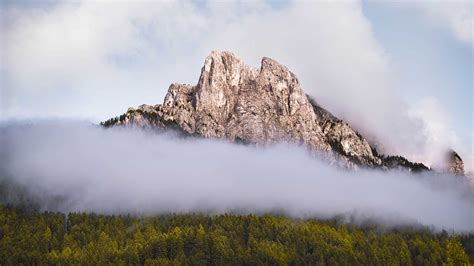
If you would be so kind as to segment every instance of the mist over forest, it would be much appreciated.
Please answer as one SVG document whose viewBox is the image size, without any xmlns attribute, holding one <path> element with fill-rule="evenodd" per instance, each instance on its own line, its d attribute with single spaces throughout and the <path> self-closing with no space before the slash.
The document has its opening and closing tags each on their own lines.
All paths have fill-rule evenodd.
<svg viewBox="0 0 474 266">
<path fill-rule="evenodd" d="M 474 14 L 472 1 L 370 1 L 230 0 L 108 1 L 80 0 L 70 1 L 2 0 L 0 10 L 0 265 L 381 265 L 474 265 L 474 179 L 473 74 Z"/>
<path fill-rule="evenodd" d="M 250 145 L 235 144 L 221 140 L 183 137 L 173 132 L 146 131 L 134 128 L 116 128 L 106 129 L 85 121 L 63 120 L 43 120 L 39 121 L 7 122 L 1 124 L 1 148 L 0 183 L 3 188 L 1 201 L 11 204 L 28 202 L 40 210 L 68 212 L 93 212 L 105 214 L 140 214 L 189 213 L 200 212 L 209 214 L 236 213 L 282 213 L 295 218 L 316 218 L 329 219 L 337 216 L 348 222 L 359 223 L 370 220 L 385 226 L 419 225 L 459 232 L 472 232 L 474 228 L 474 197 L 472 184 L 466 178 L 429 172 L 422 174 L 411 174 L 406 171 L 386 171 L 361 169 L 354 172 L 328 165 L 306 149 L 287 144 L 257 147 Z"/>
</svg>

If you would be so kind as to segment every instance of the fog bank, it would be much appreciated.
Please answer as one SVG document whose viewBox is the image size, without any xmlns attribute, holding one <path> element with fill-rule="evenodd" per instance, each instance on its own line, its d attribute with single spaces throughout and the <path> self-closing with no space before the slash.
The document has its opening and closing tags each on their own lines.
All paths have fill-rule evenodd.
<svg viewBox="0 0 474 266">
<path fill-rule="evenodd" d="M 435 174 L 415 175 L 393 171 L 387 172 L 361 170 L 353 173 L 336 169 L 323 163 L 304 149 L 288 145 L 280 145 L 264 148 L 232 144 L 224 141 L 189 138 L 184 139 L 173 134 L 150 132 L 134 129 L 104 129 L 86 122 L 68 121 L 37 121 L 33 123 L 11 122 L 0 124 L 0 182 L 12 182 L 27 187 L 27 191 L 39 199 L 55 197 L 61 200 L 53 204 L 47 201 L 41 202 L 43 210 L 66 211 L 92 211 L 102 213 L 134 213 L 153 214 L 171 212 L 199 212 L 222 213 L 236 210 L 247 213 L 258 213 L 279 210 L 296 217 L 313 217 L 328 218 L 337 215 L 344 215 L 376 219 L 390 225 L 420 224 L 437 228 L 460 231 L 474 231 L 474 194 L 472 185 L 462 178 Z"/>
</svg>

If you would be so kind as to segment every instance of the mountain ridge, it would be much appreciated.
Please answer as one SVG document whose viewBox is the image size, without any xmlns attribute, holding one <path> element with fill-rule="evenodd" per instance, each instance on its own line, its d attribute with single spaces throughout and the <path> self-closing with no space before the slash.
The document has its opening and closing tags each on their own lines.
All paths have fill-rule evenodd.
<svg viewBox="0 0 474 266">
<path fill-rule="evenodd" d="M 129 108 L 125 114 L 101 123 L 104 127 L 117 126 L 133 126 L 164 129 L 176 129 L 190 135 L 196 135 L 208 138 L 223 138 L 234 141 L 264 145 L 284 141 L 303 145 L 311 150 L 321 153 L 332 164 L 342 165 L 347 168 L 363 167 L 389 169 L 398 168 L 416 172 L 430 170 L 425 164 L 412 162 L 401 156 L 386 156 L 378 153 L 375 147 L 371 146 L 365 138 L 348 124 L 317 104 L 315 100 L 303 91 L 296 76 L 287 67 L 268 57 L 262 57 L 261 68 L 257 69 L 247 65 L 230 52 L 212 51 L 205 59 L 197 85 L 174 83 L 170 85 L 162 105 L 140 105 L 137 109 Z M 460 167 L 451 167 L 458 172 Z"/>
</svg>

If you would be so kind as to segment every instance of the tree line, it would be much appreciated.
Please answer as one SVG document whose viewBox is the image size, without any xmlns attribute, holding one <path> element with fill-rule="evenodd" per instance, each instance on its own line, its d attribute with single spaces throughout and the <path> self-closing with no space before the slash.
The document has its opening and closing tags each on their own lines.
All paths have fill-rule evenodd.
<svg viewBox="0 0 474 266">
<path fill-rule="evenodd" d="M 215 215 L 193 214 L 174 214 L 145 217 L 126 215 L 99 215 L 92 213 L 57 213 L 24 211 L 16 208 L 0 205 L 0 265 L 81 265 L 85 264 L 146 265 L 446 265 L 467 265 L 471 264 L 466 247 L 472 247 L 473 235 L 455 236 L 444 232 L 434 233 L 427 229 L 413 228 L 385 229 L 375 226 L 359 226 L 344 224 L 332 221 L 290 219 L 280 215 L 243 215 L 233 214 Z"/>
</svg>

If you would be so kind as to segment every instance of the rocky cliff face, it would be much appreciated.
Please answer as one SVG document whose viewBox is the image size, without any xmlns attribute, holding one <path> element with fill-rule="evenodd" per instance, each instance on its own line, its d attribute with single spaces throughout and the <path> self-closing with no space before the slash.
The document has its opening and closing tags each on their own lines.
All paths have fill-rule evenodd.
<svg viewBox="0 0 474 266">
<path fill-rule="evenodd" d="M 157 128 L 174 128 L 190 134 L 214 138 L 224 138 L 234 141 L 240 141 L 262 145 L 283 141 L 304 145 L 312 150 L 322 152 L 332 162 L 341 162 L 349 168 L 360 166 L 388 168 L 399 167 L 413 171 L 428 170 L 427 166 L 412 163 L 402 157 L 388 157 L 381 155 L 356 131 L 343 121 L 335 117 L 306 95 L 300 86 L 297 77 L 283 65 L 270 58 L 263 58 L 260 69 L 251 68 L 229 52 L 212 52 L 206 59 L 197 85 L 171 84 L 163 103 L 154 106 L 142 105 L 135 109 L 131 108 L 122 116 L 103 122 L 103 126 L 133 126 Z"/>
<path fill-rule="evenodd" d="M 460 156 L 454 151 L 450 151 L 447 155 L 447 163 L 448 161 L 447 169 L 448 173 L 450 173 L 456 175 L 464 175 L 464 164 Z"/>
</svg>

